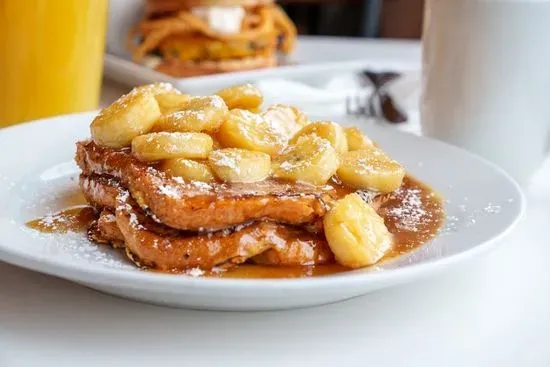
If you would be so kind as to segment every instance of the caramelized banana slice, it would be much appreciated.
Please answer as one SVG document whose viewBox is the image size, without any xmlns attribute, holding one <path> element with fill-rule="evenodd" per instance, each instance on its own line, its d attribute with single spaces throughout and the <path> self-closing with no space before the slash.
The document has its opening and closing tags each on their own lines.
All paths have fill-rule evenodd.
<svg viewBox="0 0 550 367">
<path fill-rule="evenodd" d="M 294 107 L 280 104 L 271 106 L 265 111 L 261 115 L 270 125 L 275 127 L 277 130 L 281 131 L 287 140 L 289 140 L 309 122 L 308 118 L 298 109 Z"/>
<path fill-rule="evenodd" d="M 228 107 L 220 96 L 207 96 L 205 97 L 193 97 L 189 99 L 180 106 L 181 110 L 164 115 L 159 118 L 154 128 L 155 131 L 184 132 L 190 132 L 213 131 L 217 130 L 225 119 L 228 112 Z"/>
<path fill-rule="evenodd" d="M 152 93 L 149 92 L 145 89 L 134 89 L 129 93 L 120 97 L 119 99 L 99 113 L 94 119 L 91 124 L 91 135 L 93 139 L 97 144 L 115 148 L 119 148 L 129 146 L 133 139 L 138 136 L 149 132 L 161 114 L 158 104 Z"/>
<path fill-rule="evenodd" d="M 383 218 L 378 215 L 375 210 L 356 193 L 348 195 L 336 203 L 324 218 L 324 232 L 330 247 L 339 264 L 353 268 L 358 268 L 374 264 L 380 260 L 392 247 L 392 235 L 385 226 Z"/>
<path fill-rule="evenodd" d="M 170 159 L 163 161 L 160 168 L 170 176 L 178 176 L 190 181 L 195 181 L 210 182 L 216 180 L 211 169 L 207 164 L 188 159 L 178 158 L 174 159 Z"/>
<path fill-rule="evenodd" d="M 264 180 L 269 176 L 271 168 L 271 160 L 269 155 L 265 153 L 233 148 L 218 150 L 212 152 L 209 157 L 209 163 L 218 178 L 226 182 L 245 183 L 250 183 Z"/>
<path fill-rule="evenodd" d="M 212 150 L 213 140 L 209 135 L 201 133 L 176 133 L 160 132 L 158 133 L 151 133 L 137 137 L 132 140 L 132 151 L 139 160 L 146 161 L 155 161 L 174 158 L 206 158 Z"/>
<path fill-rule="evenodd" d="M 304 127 L 291 139 L 290 144 L 294 143 L 302 136 L 313 134 L 325 139 L 328 140 L 338 153 L 341 154 L 348 150 L 348 145 L 345 133 L 342 127 L 337 123 L 326 121 L 318 121 L 307 125 Z"/>
<path fill-rule="evenodd" d="M 368 189 L 383 192 L 392 192 L 401 186 L 405 173 L 405 171 L 402 165 L 388 157 L 381 149 L 372 146 L 359 150 L 348 152 L 342 155 L 340 165 L 337 172 L 338 176 L 345 185 L 359 189 Z"/>
<path fill-rule="evenodd" d="M 167 114 L 179 111 L 184 107 L 187 102 L 191 97 L 185 94 L 183 94 L 179 93 L 164 93 L 156 95 L 155 97 L 159 105 L 162 114 Z"/>
<path fill-rule="evenodd" d="M 289 146 L 276 163 L 273 173 L 274 177 L 296 181 L 306 182 L 316 185 L 324 185 L 334 175 L 338 167 L 339 162 L 338 155 L 328 140 L 321 138 L 316 135 L 305 135 L 297 140 L 295 144 Z"/>
<path fill-rule="evenodd" d="M 259 89 L 255 86 L 251 84 L 243 84 L 241 85 L 232 86 L 221 90 L 216 93 L 219 96 L 225 101 L 229 109 L 244 109 L 249 110 L 256 109 L 263 103 L 263 97 Z"/>
<path fill-rule="evenodd" d="M 349 151 L 359 150 L 361 149 L 368 148 L 373 146 L 373 142 L 356 127 L 349 127 L 344 129 L 348 144 Z"/>
<path fill-rule="evenodd" d="M 225 121 L 221 126 L 217 135 L 220 142 L 224 147 L 232 147 L 262 152 L 272 155 L 277 155 L 284 149 L 287 140 L 283 132 L 277 129 L 261 116 L 242 109 L 235 109 L 230 111 Z"/>
</svg>

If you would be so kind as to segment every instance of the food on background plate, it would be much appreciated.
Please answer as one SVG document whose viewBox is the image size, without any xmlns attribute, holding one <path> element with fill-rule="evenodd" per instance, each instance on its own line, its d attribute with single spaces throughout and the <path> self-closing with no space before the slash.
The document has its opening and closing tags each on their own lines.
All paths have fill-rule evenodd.
<svg viewBox="0 0 550 367">
<path fill-rule="evenodd" d="M 235 276 L 253 276 L 255 268 L 263 276 L 285 276 L 325 274 L 370 266 L 384 259 L 410 251 L 433 237 L 442 223 L 441 199 L 426 186 L 405 174 L 405 169 L 356 128 L 344 128 L 332 121 L 311 121 L 296 107 L 277 105 L 261 110 L 262 94 L 252 85 L 234 86 L 221 91 L 214 96 L 186 97 L 165 83 L 136 88 L 102 111 L 91 123 L 91 139 L 77 143 L 76 162 L 81 169 L 80 186 L 89 204 L 85 218 L 92 219 L 87 229 L 91 241 L 123 249 L 130 260 L 141 268 L 165 272 Z M 166 120 L 177 114 L 181 115 L 176 124 L 167 124 Z M 46 221 L 50 224 L 63 217 L 62 213 Z M 39 220 L 31 222 L 34 228 L 40 228 Z M 65 218 L 58 223 L 73 223 Z M 279 269 L 271 273 L 265 269 Z"/>
<path fill-rule="evenodd" d="M 288 54 L 293 50 L 297 32 L 295 26 L 283 10 L 272 0 L 147 0 L 145 16 L 132 30 L 128 36 L 128 45 L 135 61 L 172 76 L 185 77 L 263 68 L 277 66 L 277 52 Z M 232 102 L 228 100 L 230 107 Z"/>
</svg>

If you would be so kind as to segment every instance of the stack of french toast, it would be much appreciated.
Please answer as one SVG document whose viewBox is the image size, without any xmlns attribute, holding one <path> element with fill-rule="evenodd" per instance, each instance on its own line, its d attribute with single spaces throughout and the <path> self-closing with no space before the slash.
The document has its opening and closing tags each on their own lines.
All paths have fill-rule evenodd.
<svg viewBox="0 0 550 367">
<path fill-rule="evenodd" d="M 281 104 L 262 108 L 262 95 L 255 86 L 247 84 L 227 88 L 211 96 L 192 96 L 184 94 L 167 84 L 160 83 L 136 88 L 102 111 L 91 123 L 91 140 L 77 142 L 76 161 L 81 169 L 80 186 L 86 198 L 98 211 L 98 218 L 89 229 L 89 237 L 96 242 L 123 248 L 130 259 L 140 267 L 166 272 L 177 272 L 197 268 L 204 270 L 221 270 L 248 263 L 277 266 L 309 266 L 337 262 L 352 269 L 375 264 L 391 249 L 393 239 L 377 210 L 389 195 L 401 186 L 406 171 L 400 164 L 390 158 L 357 128 L 345 128 L 331 121 L 311 121 L 297 108 Z"/>
</svg>

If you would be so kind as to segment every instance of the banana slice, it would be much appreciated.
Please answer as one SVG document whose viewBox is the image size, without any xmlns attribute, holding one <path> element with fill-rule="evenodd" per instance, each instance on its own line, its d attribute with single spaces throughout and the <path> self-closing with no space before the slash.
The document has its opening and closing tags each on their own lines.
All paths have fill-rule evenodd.
<svg viewBox="0 0 550 367">
<path fill-rule="evenodd" d="M 244 109 L 249 110 L 256 109 L 263 103 L 263 97 L 259 89 L 255 86 L 251 84 L 243 84 L 241 85 L 232 86 L 221 90 L 216 93 L 219 96 L 225 101 L 229 109 Z"/>
<path fill-rule="evenodd" d="M 154 131 L 184 132 L 190 132 L 213 131 L 217 130 L 225 119 L 228 112 L 228 107 L 220 96 L 207 96 L 205 97 L 194 97 L 190 98 L 180 106 L 181 110 L 164 115 L 155 123 Z"/>
<path fill-rule="evenodd" d="M 209 135 L 201 133 L 176 133 L 160 132 L 158 133 L 151 133 L 137 137 L 132 140 L 132 151 L 139 160 L 146 161 L 155 161 L 174 158 L 206 158 L 212 150 L 213 140 Z"/>
<path fill-rule="evenodd" d="M 189 95 L 178 93 L 174 93 L 170 92 L 168 93 L 164 93 L 156 95 L 155 97 L 159 105 L 162 114 L 167 114 L 179 111 L 184 107 L 187 102 L 191 97 Z"/>
<path fill-rule="evenodd" d="M 294 107 L 280 104 L 271 106 L 265 111 L 261 115 L 268 123 L 283 133 L 287 140 L 289 140 L 309 122 L 308 118 L 298 109 Z"/>
<path fill-rule="evenodd" d="M 271 160 L 269 155 L 265 153 L 233 148 L 217 150 L 211 153 L 208 160 L 210 165 L 217 177 L 226 182 L 239 183 L 250 183 L 264 180 L 269 176 L 271 169 Z"/>
<path fill-rule="evenodd" d="M 129 93 L 120 97 L 119 99 L 99 113 L 94 119 L 91 124 L 91 135 L 93 139 L 97 144 L 115 148 L 119 148 L 129 146 L 134 138 L 150 131 L 161 114 L 158 104 L 152 93 L 149 92 L 145 89 L 134 89 Z"/>
<path fill-rule="evenodd" d="M 277 155 L 286 147 L 287 140 L 283 132 L 277 129 L 261 116 L 242 109 L 234 109 L 229 112 L 226 119 L 221 126 L 217 135 L 220 142 L 224 147 L 231 147 L 245 149 L 262 152 L 272 155 Z"/>
<path fill-rule="evenodd" d="M 368 148 L 373 146 L 373 142 L 356 127 L 351 127 L 347 128 L 344 128 L 348 144 L 349 151 L 359 150 L 361 149 Z"/>
<path fill-rule="evenodd" d="M 339 164 L 338 155 L 328 140 L 321 138 L 316 135 L 307 135 L 298 139 L 295 144 L 289 146 L 276 163 L 273 173 L 274 177 L 295 181 L 300 181 L 310 183 L 316 185 L 323 185 L 335 174 Z"/>
<path fill-rule="evenodd" d="M 174 159 L 170 159 L 163 161 L 160 167 L 162 171 L 166 172 L 169 176 L 178 176 L 190 181 L 195 181 L 210 182 L 216 180 L 211 169 L 207 164 L 183 158 L 176 158 Z"/>
<path fill-rule="evenodd" d="M 302 136 L 313 134 L 325 139 L 328 140 L 338 153 L 341 154 L 348 151 L 348 145 L 345 133 L 342 127 L 337 123 L 326 121 L 318 121 L 307 125 L 304 127 L 290 140 L 290 144 L 294 143 Z"/>
<path fill-rule="evenodd" d="M 324 231 L 329 245 L 338 263 L 353 268 L 358 268 L 374 264 L 380 260 L 392 247 L 392 236 L 385 225 L 383 218 L 378 215 L 375 210 L 356 193 L 348 195 L 335 203 L 331 210 L 324 216 Z"/>
<path fill-rule="evenodd" d="M 342 155 L 340 165 L 337 171 L 338 176 L 345 185 L 358 189 L 368 189 L 383 192 L 392 192 L 401 186 L 405 173 L 404 167 L 397 162 L 388 157 L 381 149 L 372 146 L 359 150 L 348 152 Z"/>
</svg>

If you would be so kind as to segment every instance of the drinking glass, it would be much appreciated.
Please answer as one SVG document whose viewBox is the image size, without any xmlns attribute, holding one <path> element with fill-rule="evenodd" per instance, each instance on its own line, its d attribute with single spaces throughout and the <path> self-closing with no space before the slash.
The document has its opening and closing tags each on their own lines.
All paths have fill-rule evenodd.
<svg viewBox="0 0 550 367">
<path fill-rule="evenodd" d="M 94 109 L 98 106 L 102 74 L 108 0 L 0 0 L 0 128 L 32 119 Z"/>
</svg>

